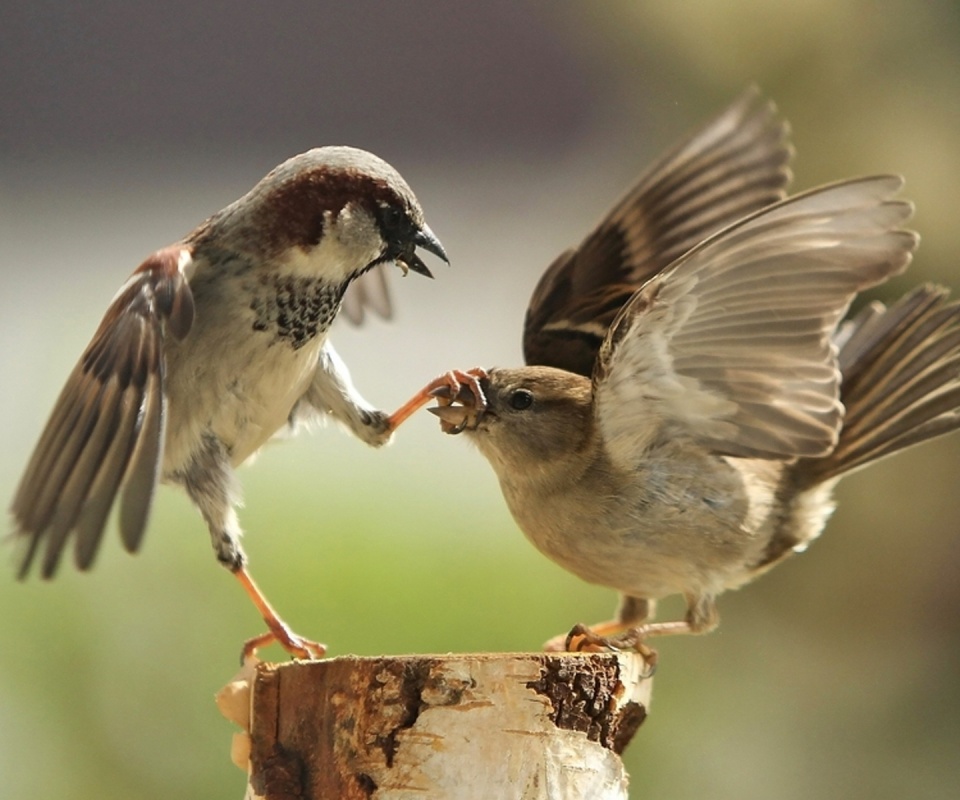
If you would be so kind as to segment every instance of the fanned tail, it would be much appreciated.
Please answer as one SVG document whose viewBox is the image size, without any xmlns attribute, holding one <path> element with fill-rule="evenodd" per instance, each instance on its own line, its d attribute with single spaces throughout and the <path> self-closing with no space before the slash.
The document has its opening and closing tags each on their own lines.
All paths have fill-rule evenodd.
<svg viewBox="0 0 960 800">
<path fill-rule="evenodd" d="M 803 459 L 795 465 L 795 477 L 801 485 L 811 486 L 840 476 L 900 450 L 960 428 L 960 302 L 948 302 L 948 291 L 939 286 L 922 285 L 888 308 L 875 302 L 840 329 L 837 339 L 842 377 L 841 398 L 846 410 L 838 444 L 827 457 Z"/>
</svg>

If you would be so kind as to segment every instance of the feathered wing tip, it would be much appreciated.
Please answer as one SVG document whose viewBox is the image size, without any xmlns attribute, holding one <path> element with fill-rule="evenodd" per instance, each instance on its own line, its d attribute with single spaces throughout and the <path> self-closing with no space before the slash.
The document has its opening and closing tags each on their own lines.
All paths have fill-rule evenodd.
<svg viewBox="0 0 960 800">
<path fill-rule="evenodd" d="M 759 211 L 701 243 L 637 292 L 613 323 L 603 343 L 593 377 L 599 419 L 610 453 L 625 465 L 656 436 L 681 432 L 718 454 L 744 458 L 793 459 L 805 457 L 825 458 L 837 447 L 843 416 L 839 387 L 842 381 L 832 336 L 855 295 L 905 270 L 917 242 L 917 235 L 899 227 L 912 213 L 910 204 L 894 198 L 902 182 L 892 175 L 850 180 L 815 189 Z"/>
<path fill-rule="evenodd" d="M 960 302 L 948 302 L 948 291 L 940 287 L 924 284 L 888 308 L 876 303 L 866 308 L 840 331 L 841 400 L 846 410 L 837 447 L 825 458 L 805 459 L 797 464 L 797 477 L 811 485 L 837 477 L 900 450 L 960 428 Z"/>
<path fill-rule="evenodd" d="M 580 247 L 580 257 L 599 261 L 611 245 L 605 226 L 617 225 L 636 234 L 621 244 L 626 264 L 620 267 L 620 279 L 631 284 L 634 290 L 708 236 L 746 216 L 785 198 L 792 175 L 789 165 L 794 153 L 788 124 L 778 117 L 776 106 L 752 85 L 725 109 L 658 160 L 621 199 L 596 230 Z"/>
<path fill-rule="evenodd" d="M 94 337 L 66 383 L 23 476 L 11 506 L 19 578 L 24 578 L 38 559 L 42 577 L 51 578 L 72 538 L 75 564 L 80 569 L 89 569 L 97 552 L 110 511 L 119 497 L 121 538 L 126 549 L 134 552 L 140 545 L 161 466 L 165 418 L 163 338 L 167 333 L 180 339 L 188 334 L 194 317 L 193 297 L 181 270 L 184 257 L 178 247 L 160 251 L 143 263 L 113 301 Z"/>
<path fill-rule="evenodd" d="M 729 106 L 654 163 L 578 247 L 562 253 L 544 273 L 531 297 L 524 326 L 523 345 L 527 364 L 553 366 L 589 377 L 606 330 L 622 307 L 642 284 L 710 235 L 749 214 L 783 199 L 792 175 L 788 166 L 793 153 L 787 124 L 778 118 L 774 105 L 752 86 Z"/>
</svg>

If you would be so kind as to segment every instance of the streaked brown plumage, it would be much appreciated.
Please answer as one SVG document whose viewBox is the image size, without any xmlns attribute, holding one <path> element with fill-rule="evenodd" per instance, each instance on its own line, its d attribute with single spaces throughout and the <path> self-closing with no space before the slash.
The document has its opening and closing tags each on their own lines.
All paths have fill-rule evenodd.
<svg viewBox="0 0 960 800">
<path fill-rule="evenodd" d="M 117 500 L 122 543 L 132 553 L 140 547 L 157 483 L 182 485 L 206 521 L 217 559 L 238 577 L 271 630 L 249 646 L 276 639 L 296 656 L 321 655 L 323 646 L 292 634 L 248 576 L 235 509 L 240 499 L 234 471 L 277 432 L 313 417 L 332 416 L 358 438 L 376 447 L 387 442 L 399 421 L 374 408 L 360 396 L 326 335 L 348 290 L 356 286 L 347 314 L 359 321 L 365 307 L 390 313 L 380 266 L 393 261 L 404 270 L 431 276 L 415 249 L 421 247 L 446 261 L 444 250 L 427 225 L 413 192 L 396 170 L 371 153 L 347 147 L 325 147 L 299 154 L 274 169 L 243 197 L 209 218 L 182 240 L 148 257 L 120 290 L 63 389 L 13 499 L 14 538 L 21 547 L 19 574 L 24 578 L 36 563 L 43 577 L 52 577 L 71 541 L 76 567 L 89 569 L 99 547 L 111 508 Z"/>
<path fill-rule="evenodd" d="M 526 364 L 552 366 L 590 377 L 602 339 L 622 306 L 643 283 L 709 235 L 752 212 L 783 199 L 792 176 L 789 167 L 793 152 L 788 140 L 788 126 L 776 117 L 775 108 L 751 87 L 730 106 L 656 162 L 621 199 L 579 246 L 565 251 L 545 270 L 529 302 L 523 333 L 524 357 Z"/>
</svg>

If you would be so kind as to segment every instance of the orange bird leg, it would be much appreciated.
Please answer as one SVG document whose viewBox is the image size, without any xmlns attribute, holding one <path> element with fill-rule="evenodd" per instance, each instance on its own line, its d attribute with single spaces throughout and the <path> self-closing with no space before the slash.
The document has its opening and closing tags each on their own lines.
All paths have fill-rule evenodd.
<svg viewBox="0 0 960 800">
<path fill-rule="evenodd" d="M 442 374 L 429 383 L 388 418 L 390 430 L 394 430 L 409 418 L 412 414 L 437 397 L 438 390 L 444 393 L 449 392 L 449 397 L 455 398 L 464 384 L 470 388 L 476 401 L 477 407 L 486 407 L 486 401 L 479 382 L 486 377 L 486 372 L 481 368 L 474 368 L 466 371 L 452 370 Z"/>
<path fill-rule="evenodd" d="M 326 652 L 326 645 L 306 639 L 293 632 L 287 624 L 281 619 L 253 579 L 246 567 L 242 567 L 233 573 L 241 584 L 263 618 L 270 631 L 245 642 L 242 653 L 243 661 L 255 655 L 257 648 L 276 642 L 295 658 L 308 659 L 322 658 Z"/>
</svg>

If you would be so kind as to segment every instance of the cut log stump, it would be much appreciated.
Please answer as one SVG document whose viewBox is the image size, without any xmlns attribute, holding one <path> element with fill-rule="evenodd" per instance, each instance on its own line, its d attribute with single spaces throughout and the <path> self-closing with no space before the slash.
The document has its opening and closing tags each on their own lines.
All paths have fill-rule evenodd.
<svg viewBox="0 0 960 800">
<path fill-rule="evenodd" d="M 573 798 L 626 799 L 628 779 L 619 756 L 647 715 L 652 681 L 644 677 L 646 665 L 639 655 L 624 653 L 547 654 L 515 653 L 341 658 L 279 664 L 252 662 L 217 696 L 222 712 L 246 731 L 234 737 L 233 761 L 248 771 L 247 797 L 277 800 L 454 798 L 548 800 Z"/>
</svg>

